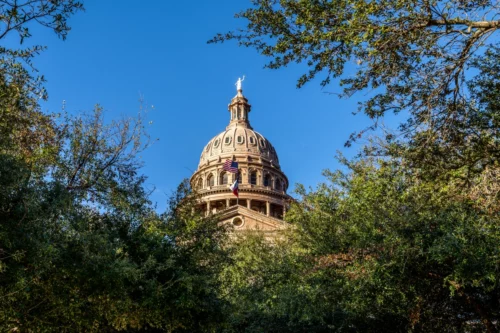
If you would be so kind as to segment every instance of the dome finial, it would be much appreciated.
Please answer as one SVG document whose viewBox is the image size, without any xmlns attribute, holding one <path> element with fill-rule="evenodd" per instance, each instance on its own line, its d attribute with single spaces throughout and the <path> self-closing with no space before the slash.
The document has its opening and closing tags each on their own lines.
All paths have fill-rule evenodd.
<svg viewBox="0 0 500 333">
<path fill-rule="evenodd" d="M 237 82 L 235 84 L 237 88 L 237 90 L 238 92 L 242 91 L 242 82 L 244 81 L 245 77 L 245 75 L 243 75 L 243 78 L 238 78 Z"/>
</svg>

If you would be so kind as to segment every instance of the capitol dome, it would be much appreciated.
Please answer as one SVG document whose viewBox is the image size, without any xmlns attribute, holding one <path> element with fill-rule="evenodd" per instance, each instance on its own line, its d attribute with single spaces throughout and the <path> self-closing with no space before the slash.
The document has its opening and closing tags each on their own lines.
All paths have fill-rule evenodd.
<svg viewBox="0 0 500 333">
<path fill-rule="evenodd" d="M 199 194 L 207 214 L 219 213 L 223 223 L 231 223 L 238 230 L 257 229 L 272 232 L 284 228 L 283 220 L 290 197 L 286 193 L 289 184 L 286 176 L 281 169 L 277 153 L 271 142 L 251 127 L 249 120 L 251 106 L 242 92 L 241 85 L 242 80 L 238 80 L 237 95 L 231 99 L 228 109 L 230 116 L 229 124 L 224 131 L 213 137 L 203 149 L 197 170 L 191 177 L 191 185 Z M 224 166 L 228 161 L 238 165 L 237 169 L 231 172 Z M 237 198 L 229 186 L 237 183 L 239 191 Z"/>
<path fill-rule="evenodd" d="M 202 151 L 199 165 L 201 166 L 216 160 L 222 157 L 226 158 L 236 154 L 240 154 L 242 153 L 251 157 L 264 159 L 279 169 L 279 160 L 275 149 L 269 141 L 259 133 L 250 128 L 236 125 L 230 126 L 224 131 L 212 138 Z"/>
</svg>

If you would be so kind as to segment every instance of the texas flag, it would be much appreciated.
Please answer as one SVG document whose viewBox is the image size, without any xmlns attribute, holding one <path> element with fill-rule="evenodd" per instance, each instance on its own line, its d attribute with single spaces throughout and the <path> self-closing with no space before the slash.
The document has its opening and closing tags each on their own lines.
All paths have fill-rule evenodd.
<svg viewBox="0 0 500 333">
<path fill-rule="evenodd" d="M 236 180 L 230 187 L 230 188 L 234 195 L 238 197 L 238 181 L 236 178 Z"/>
</svg>

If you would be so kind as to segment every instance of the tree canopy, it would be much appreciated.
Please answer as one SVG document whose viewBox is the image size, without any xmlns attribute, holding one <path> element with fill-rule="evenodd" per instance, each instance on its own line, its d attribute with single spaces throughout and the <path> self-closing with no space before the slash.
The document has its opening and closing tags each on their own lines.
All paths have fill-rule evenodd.
<svg viewBox="0 0 500 333">
<path fill-rule="evenodd" d="M 260 239 L 251 238 L 244 241 L 236 255 L 239 264 L 231 268 L 226 285 L 229 290 L 225 294 L 232 307 L 230 321 L 236 331 L 305 332 L 497 332 L 500 315 L 499 290 L 500 274 L 497 262 L 500 218 L 465 202 L 453 199 L 449 192 L 433 183 L 417 183 L 410 172 L 397 161 L 361 160 L 346 162 L 349 172 L 325 172 L 328 181 L 309 191 L 299 187 L 300 199 L 287 214 L 288 220 L 293 226 L 286 238 L 271 245 Z"/>
<path fill-rule="evenodd" d="M 258 232 L 228 237 L 229 226 L 219 224 L 218 217 L 199 212 L 199 197 L 184 180 L 172 196 L 165 212 L 159 212 L 150 200 L 139 154 L 150 145 L 142 110 L 137 117 L 104 121 L 104 107 L 96 105 L 92 111 L 74 116 L 42 112 L 38 101 L 48 96 L 31 61 L 44 46 L 18 50 L 0 48 L 0 332 L 113 332 L 117 331 L 196 332 L 497 332 L 500 328 L 500 181 L 500 78 L 500 47 L 486 43 L 499 30 L 497 1 L 390 1 L 254 0 L 254 7 L 237 15 L 248 20 L 247 30 L 218 36 L 213 41 L 236 40 L 273 58 L 268 67 L 275 68 L 306 60 L 311 70 L 299 80 L 299 87 L 324 72 L 324 85 L 341 76 L 344 97 L 366 89 L 376 91 L 359 107 L 375 120 L 387 113 L 407 111 L 410 117 L 400 126 L 401 136 L 388 132 L 371 140 L 357 157 L 349 160 L 339 156 L 344 171 L 324 171 L 325 181 L 313 189 L 297 185 L 296 197 L 285 217 L 290 226 L 271 242 Z M 70 29 L 68 19 L 83 8 L 79 2 L 68 0 L 0 1 L 0 39 L 17 32 L 20 43 L 31 36 L 28 24 L 41 24 L 65 39 Z M 357 68 L 354 77 L 346 76 L 351 61 Z"/>
<path fill-rule="evenodd" d="M 500 27 L 498 1 L 471 1 L 453 0 L 437 1 L 417 0 L 387 1 L 255 0 L 250 8 L 239 13 L 235 16 L 246 21 L 246 28 L 218 35 L 210 42 L 236 40 L 240 45 L 254 48 L 263 55 L 272 59 L 266 66 L 272 68 L 284 67 L 296 62 L 305 62 L 310 70 L 298 79 L 298 88 L 318 75 L 323 75 L 322 85 L 330 84 L 332 78 L 340 77 L 340 85 L 344 87 L 341 95 L 346 97 L 367 89 L 372 96 L 360 103 L 360 109 L 373 119 L 378 119 L 386 113 L 408 111 L 408 120 L 400 127 L 401 133 L 412 133 L 418 129 L 429 128 L 445 132 L 453 129 L 455 117 L 460 117 L 462 104 L 470 99 L 464 82 L 467 78 L 466 72 L 472 61 L 474 54 L 482 54 L 493 36 L 498 34 Z"/>
<path fill-rule="evenodd" d="M 158 213 L 149 199 L 150 191 L 144 185 L 146 178 L 142 173 L 139 155 L 149 144 L 142 112 L 135 118 L 123 118 L 104 123 L 103 108 L 98 105 L 90 112 L 74 116 L 43 112 L 39 104 L 40 98 L 46 98 L 42 81 L 32 66 L 31 59 L 44 47 L 36 47 L 23 50 L 0 49 L 0 331 L 47 332 L 158 330 L 163 331 L 204 331 L 214 328 L 222 316 L 217 289 L 217 273 L 226 261 L 225 230 L 214 218 L 200 215 L 195 206 L 196 198 L 186 183 L 182 183 L 171 199 L 169 209 L 163 213 Z M 67 22 L 70 16 L 83 7 L 76 1 L 14 1 L 0 1 L 1 30 L 0 39 L 13 32 L 18 32 L 21 42 L 31 36 L 26 24 L 36 23 L 51 29 L 63 39 L 70 29 Z"/>
<path fill-rule="evenodd" d="M 500 27 L 498 1 L 378 1 L 254 0 L 250 8 L 235 15 L 247 23 L 244 28 L 215 36 L 210 42 L 215 43 L 236 40 L 240 46 L 251 47 L 270 59 L 267 67 L 274 69 L 304 62 L 309 70 L 298 79 L 298 88 L 320 75 L 323 87 L 339 80 L 342 97 L 352 97 L 356 92 L 366 91 L 367 98 L 359 96 L 359 109 L 375 121 L 372 127 L 351 135 L 348 146 L 368 130 L 377 128 L 378 120 L 389 112 L 407 114 L 397 131 L 385 129 L 374 134 L 354 161 L 341 158 L 348 171 L 325 171 L 328 181 L 314 189 L 298 188 L 299 198 L 286 217 L 293 226 L 286 237 L 266 250 L 266 243 L 248 239 L 236 258 L 244 263 L 229 271 L 234 277 L 229 284 L 228 301 L 237 310 L 230 318 L 236 330 L 290 332 L 313 331 L 360 332 L 496 332 L 500 318 L 498 257 L 500 189 L 497 185 L 500 178 L 499 79 L 500 52 L 497 38 Z"/>
</svg>

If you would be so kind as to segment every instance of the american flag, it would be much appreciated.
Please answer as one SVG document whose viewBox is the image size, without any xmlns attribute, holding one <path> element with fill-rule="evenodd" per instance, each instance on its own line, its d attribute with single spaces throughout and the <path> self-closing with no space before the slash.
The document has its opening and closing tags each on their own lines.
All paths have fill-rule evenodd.
<svg viewBox="0 0 500 333">
<path fill-rule="evenodd" d="M 232 173 L 238 173 L 238 163 L 231 160 L 226 160 L 226 161 L 223 166 L 223 170 L 225 170 Z"/>
</svg>

